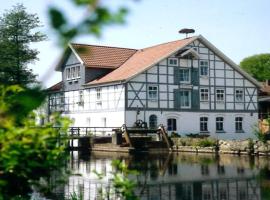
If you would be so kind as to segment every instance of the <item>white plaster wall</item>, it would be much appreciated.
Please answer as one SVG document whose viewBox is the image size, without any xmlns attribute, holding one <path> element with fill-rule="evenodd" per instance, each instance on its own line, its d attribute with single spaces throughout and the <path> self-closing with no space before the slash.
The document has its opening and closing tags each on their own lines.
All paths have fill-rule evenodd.
<svg viewBox="0 0 270 200">
<path fill-rule="evenodd" d="M 101 87 L 100 98 L 98 101 L 96 93 L 96 88 L 92 88 L 83 90 L 81 90 L 83 93 L 83 105 L 78 103 L 80 99 L 79 97 L 80 91 L 69 91 L 64 93 L 65 99 L 65 103 L 66 111 L 68 110 L 69 112 L 76 113 L 88 112 L 104 110 L 111 111 L 122 110 L 124 109 L 125 101 L 125 90 L 123 85 L 114 85 L 110 86 L 107 86 Z"/>
<path fill-rule="evenodd" d="M 237 139 L 254 138 L 253 129 L 257 123 L 258 119 L 258 113 L 226 113 L 228 112 L 221 113 L 211 112 L 207 113 L 199 112 L 179 112 L 157 111 L 145 111 L 141 110 L 137 118 L 147 122 L 149 125 L 149 116 L 153 114 L 157 116 L 158 120 L 158 124 L 162 124 L 166 127 L 168 118 L 175 118 L 177 121 L 177 130 L 176 132 L 184 136 L 185 134 L 194 133 L 200 133 L 200 117 L 208 117 L 208 129 L 211 137 L 219 139 Z M 136 120 L 136 111 L 126 111 L 126 125 L 129 127 L 133 126 L 133 125 Z M 243 117 L 243 127 L 244 133 L 235 133 L 235 117 Z M 224 129 L 225 133 L 216 133 L 216 117 L 224 117 Z"/>
<path fill-rule="evenodd" d="M 74 123 L 72 126 L 79 127 L 104 127 L 103 118 L 106 118 L 106 127 L 121 127 L 124 123 L 125 122 L 124 118 L 125 118 L 124 114 L 125 114 L 124 110 L 120 111 L 112 111 L 108 112 L 106 111 L 92 112 L 78 113 L 66 114 L 64 115 L 72 119 L 73 119 Z M 90 120 L 90 124 L 89 122 Z"/>
</svg>

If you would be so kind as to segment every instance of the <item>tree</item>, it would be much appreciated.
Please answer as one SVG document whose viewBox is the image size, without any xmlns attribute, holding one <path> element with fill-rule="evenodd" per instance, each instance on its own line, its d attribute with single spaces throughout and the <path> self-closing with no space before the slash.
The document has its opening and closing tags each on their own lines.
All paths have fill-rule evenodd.
<svg viewBox="0 0 270 200">
<path fill-rule="evenodd" d="M 49 14 L 50 22 L 52 29 L 54 29 L 58 37 L 59 43 L 64 46 L 65 46 L 73 39 L 79 36 L 84 34 L 91 35 L 98 37 L 100 36 L 103 28 L 110 25 L 117 24 L 121 24 L 125 22 L 125 17 L 128 11 L 125 7 L 121 6 L 116 9 L 111 9 L 105 2 L 98 0 L 69 0 L 73 5 L 74 9 L 79 8 L 85 8 L 87 12 L 85 14 L 79 21 L 74 24 L 68 19 L 63 11 L 55 6 L 49 6 Z"/>
<path fill-rule="evenodd" d="M 45 35 L 40 32 L 34 30 L 41 26 L 38 16 L 35 14 L 30 14 L 26 12 L 26 8 L 21 4 L 18 4 L 11 9 L 5 12 L 0 18 L 0 83 L 7 85 L 12 85 L 17 84 L 22 86 L 26 86 L 32 83 L 37 82 L 36 77 L 37 76 L 33 74 L 32 70 L 27 67 L 28 64 L 33 62 L 37 60 L 37 56 L 39 52 L 35 49 L 30 48 L 30 44 L 33 43 L 42 41 L 46 38 Z"/>
<path fill-rule="evenodd" d="M 242 68 L 252 76 L 259 81 L 265 81 L 270 79 L 270 54 L 257 54 L 259 55 L 254 55 L 243 59 L 240 63 L 241 68 Z"/>
</svg>

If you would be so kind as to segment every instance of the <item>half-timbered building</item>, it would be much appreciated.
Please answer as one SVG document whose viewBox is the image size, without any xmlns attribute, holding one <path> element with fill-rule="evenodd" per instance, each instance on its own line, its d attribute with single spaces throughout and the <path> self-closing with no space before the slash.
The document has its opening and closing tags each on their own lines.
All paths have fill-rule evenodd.
<svg viewBox="0 0 270 200">
<path fill-rule="evenodd" d="M 137 120 L 142 120 L 151 128 L 163 124 L 169 132 L 176 132 L 182 135 L 193 133 L 208 134 L 215 138 L 230 139 L 239 139 L 253 137 L 253 128 L 258 118 L 257 94 L 259 83 L 241 69 L 236 64 L 202 36 L 199 35 L 138 50 L 134 49 L 78 44 L 69 44 L 55 70 L 62 72 L 62 82 L 50 88 L 49 106 L 49 112 L 60 111 L 74 120 L 74 126 L 84 126 L 113 127 L 122 125 L 133 126 Z"/>
</svg>

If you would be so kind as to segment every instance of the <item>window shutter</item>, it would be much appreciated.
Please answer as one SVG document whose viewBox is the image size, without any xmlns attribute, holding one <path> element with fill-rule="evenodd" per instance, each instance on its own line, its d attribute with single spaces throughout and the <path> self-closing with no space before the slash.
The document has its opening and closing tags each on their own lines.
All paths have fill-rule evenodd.
<svg viewBox="0 0 270 200">
<path fill-rule="evenodd" d="M 177 89 L 175 89 L 174 92 L 174 108 L 176 109 L 180 109 L 180 91 Z"/>
<path fill-rule="evenodd" d="M 179 85 L 180 83 L 180 71 L 179 67 L 174 67 L 174 84 Z"/>
<path fill-rule="evenodd" d="M 199 84 L 199 72 L 198 68 L 192 68 L 191 72 L 192 71 L 191 79 L 192 77 L 192 84 L 196 86 L 200 85 Z"/>
<path fill-rule="evenodd" d="M 199 98 L 199 90 L 192 90 L 192 98 L 191 96 L 192 102 L 192 109 L 197 109 L 195 110 L 199 109 L 199 101 L 200 103 Z"/>
</svg>

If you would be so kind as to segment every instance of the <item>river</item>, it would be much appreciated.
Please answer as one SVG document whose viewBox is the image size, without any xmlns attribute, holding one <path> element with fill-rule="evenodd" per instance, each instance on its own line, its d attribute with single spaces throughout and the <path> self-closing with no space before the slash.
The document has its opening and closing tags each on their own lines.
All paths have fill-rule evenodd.
<svg viewBox="0 0 270 200">
<path fill-rule="evenodd" d="M 70 159 L 67 165 L 67 169 L 71 170 L 72 174 L 68 178 L 66 184 L 55 189 L 54 193 L 57 195 L 57 199 L 67 199 L 73 194 L 80 194 L 84 200 L 93 199 L 99 199 L 101 195 L 101 189 L 105 194 L 109 187 L 112 177 L 112 170 L 111 161 L 117 159 L 125 163 L 129 169 L 136 170 L 140 173 L 136 175 L 130 175 L 130 178 L 138 183 L 135 192 L 139 199 L 144 200 L 221 200 L 266 200 L 270 199 L 270 166 L 269 159 L 265 157 L 257 157 L 224 155 L 218 156 L 211 154 L 194 154 L 188 153 L 154 154 L 150 155 L 146 154 L 131 155 L 118 153 L 92 153 L 87 155 L 76 151 L 70 152 Z M 100 180 L 94 171 L 105 175 Z M 109 199 L 114 199 L 113 194 Z"/>
</svg>

